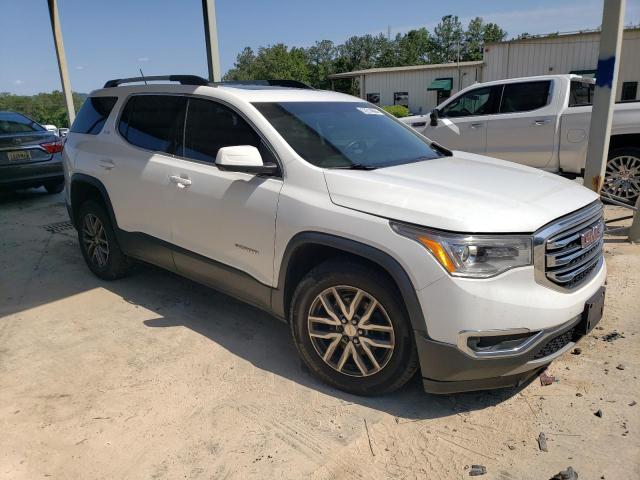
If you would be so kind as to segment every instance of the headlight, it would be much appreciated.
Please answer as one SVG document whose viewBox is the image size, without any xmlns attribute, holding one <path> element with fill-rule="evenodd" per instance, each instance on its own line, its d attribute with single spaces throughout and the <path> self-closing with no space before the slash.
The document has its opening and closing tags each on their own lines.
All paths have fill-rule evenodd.
<svg viewBox="0 0 640 480">
<path fill-rule="evenodd" d="M 451 275 L 455 276 L 475 278 L 485 278 L 494 276 L 513 268 L 532 265 L 532 237 L 522 235 L 477 235 L 448 233 L 399 223 L 391 222 L 391 227 L 399 234 L 417 241 L 427 249 Z"/>
</svg>

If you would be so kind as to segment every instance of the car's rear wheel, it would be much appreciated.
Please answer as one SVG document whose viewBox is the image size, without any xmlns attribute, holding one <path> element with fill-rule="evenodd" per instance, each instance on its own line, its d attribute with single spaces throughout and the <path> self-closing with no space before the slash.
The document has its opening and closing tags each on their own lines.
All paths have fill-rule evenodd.
<svg viewBox="0 0 640 480">
<path fill-rule="evenodd" d="M 374 395 L 388 393 L 400 387 L 412 377 L 417 368 L 417 354 L 412 330 L 396 288 L 388 278 L 376 270 L 355 262 L 330 260 L 315 268 L 300 282 L 293 296 L 290 320 L 294 341 L 304 362 L 313 373 L 332 386 L 347 392 L 360 395 Z"/>
<path fill-rule="evenodd" d="M 640 148 L 632 147 L 621 147 L 613 150 L 609 152 L 605 173 L 605 177 L 602 191 L 606 196 L 609 195 L 615 199 L 630 204 L 634 204 L 640 194 Z"/>
<path fill-rule="evenodd" d="M 49 194 L 57 194 L 62 192 L 64 188 L 64 181 L 61 181 L 57 183 L 48 183 L 44 185 L 44 186 L 46 190 Z"/>
<path fill-rule="evenodd" d="M 126 276 L 130 268 L 130 259 L 124 254 L 120 248 L 112 225 L 106 210 L 101 204 L 94 201 L 86 201 L 80 208 L 78 220 L 78 238 L 83 256 L 90 270 L 98 277 L 107 280 L 113 280 Z"/>
</svg>

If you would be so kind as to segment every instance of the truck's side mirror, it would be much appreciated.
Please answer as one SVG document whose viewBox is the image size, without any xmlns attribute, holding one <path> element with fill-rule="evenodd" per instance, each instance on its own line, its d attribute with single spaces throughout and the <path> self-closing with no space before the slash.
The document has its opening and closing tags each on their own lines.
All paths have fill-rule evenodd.
<svg viewBox="0 0 640 480">
<path fill-rule="evenodd" d="M 430 114 L 430 125 L 433 126 L 437 126 L 438 124 L 439 112 L 437 108 L 436 108 L 432 110 Z"/>
</svg>

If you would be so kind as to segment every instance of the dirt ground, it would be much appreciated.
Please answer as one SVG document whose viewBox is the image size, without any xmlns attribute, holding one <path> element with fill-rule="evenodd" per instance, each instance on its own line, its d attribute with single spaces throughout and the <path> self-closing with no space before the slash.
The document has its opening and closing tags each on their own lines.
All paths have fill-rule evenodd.
<svg viewBox="0 0 640 480">
<path fill-rule="evenodd" d="M 417 378 L 399 392 L 380 398 L 361 398 L 334 391 L 311 377 L 299 363 L 286 326 L 258 310 L 159 269 L 141 266 L 130 278 L 110 283 L 95 279 L 82 261 L 74 229 L 50 233 L 43 226 L 68 220 L 61 195 L 47 196 L 43 190 L 0 196 L 0 479 L 58 478 L 63 479 L 230 479 L 378 479 L 387 478 L 456 479 L 469 478 L 468 466 L 479 463 L 487 467 L 486 479 L 546 480 L 570 465 L 582 479 L 640 479 L 640 246 L 631 246 L 620 237 L 607 238 L 606 253 L 609 271 L 606 312 L 599 329 L 580 343 L 581 355 L 566 355 L 549 368 L 559 381 L 544 388 L 537 379 L 524 388 L 446 396 L 425 395 Z M 548 452 L 540 452 L 536 439 L 541 431 L 548 438 Z M 602 337 L 616 330 L 624 336 L 607 342 Z M 607 207 L 607 216 L 625 214 L 620 209 Z"/>
</svg>

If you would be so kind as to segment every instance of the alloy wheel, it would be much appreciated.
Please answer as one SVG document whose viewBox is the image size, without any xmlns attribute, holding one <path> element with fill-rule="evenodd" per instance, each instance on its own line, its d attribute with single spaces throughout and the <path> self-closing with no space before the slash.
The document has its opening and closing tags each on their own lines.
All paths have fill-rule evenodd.
<svg viewBox="0 0 640 480">
<path fill-rule="evenodd" d="M 604 184 L 602 189 L 605 193 L 623 200 L 634 200 L 640 193 L 640 158 L 632 155 L 620 155 L 609 160 L 606 167 Z"/>
<path fill-rule="evenodd" d="M 393 354 L 395 345 L 394 329 L 390 318 L 384 308 L 375 297 L 361 289 L 342 285 L 328 288 L 315 297 L 311 305 L 308 316 L 308 332 L 313 345 L 317 353 L 328 366 L 343 374 L 356 377 L 366 377 L 377 373 L 387 365 Z"/>
<path fill-rule="evenodd" d="M 83 242 L 89 258 L 96 266 L 103 268 L 107 263 L 109 256 L 109 246 L 104 226 L 98 217 L 93 214 L 86 214 L 83 220 Z"/>
</svg>

